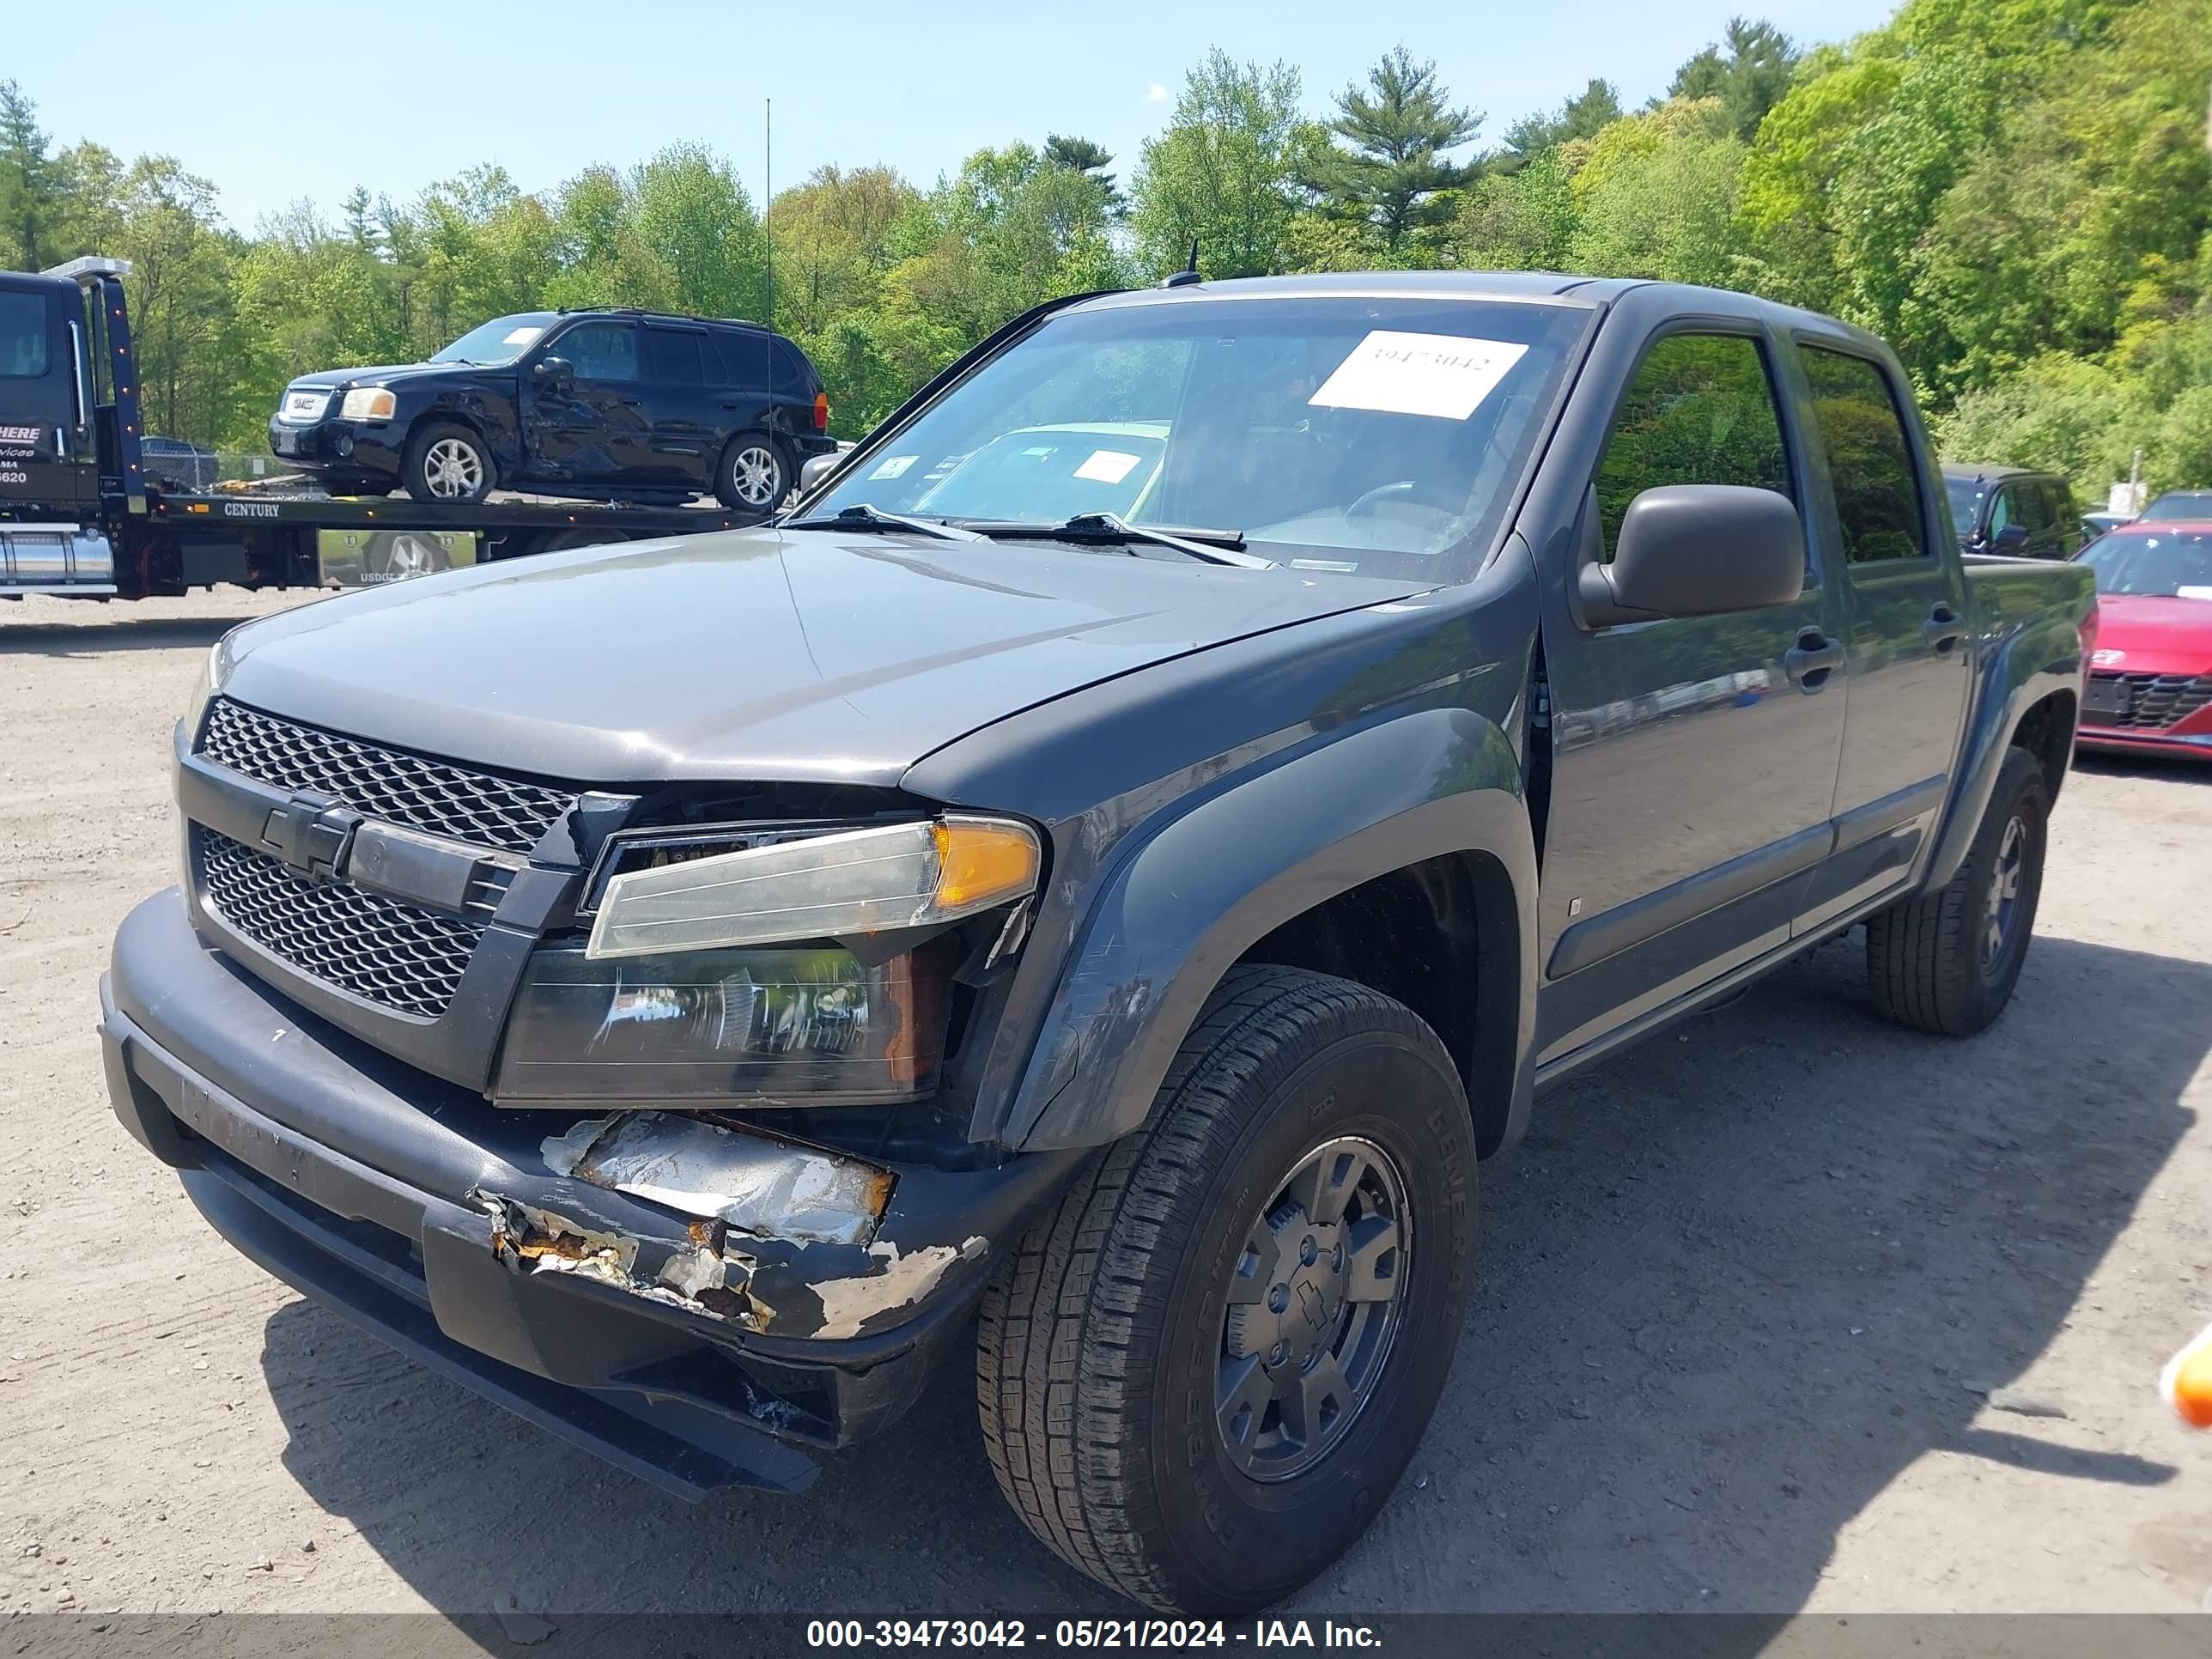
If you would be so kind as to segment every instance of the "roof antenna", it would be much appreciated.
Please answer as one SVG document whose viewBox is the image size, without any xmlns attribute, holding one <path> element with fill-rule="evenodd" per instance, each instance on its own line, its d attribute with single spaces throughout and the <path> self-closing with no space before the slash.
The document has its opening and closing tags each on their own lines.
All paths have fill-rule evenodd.
<svg viewBox="0 0 2212 1659">
<path fill-rule="evenodd" d="M 1201 280 L 1198 267 L 1199 238 L 1193 238 L 1187 267 L 1172 273 L 1164 279 L 1161 286 L 1165 289 L 1173 289 L 1196 283 Z"/>
</svg>

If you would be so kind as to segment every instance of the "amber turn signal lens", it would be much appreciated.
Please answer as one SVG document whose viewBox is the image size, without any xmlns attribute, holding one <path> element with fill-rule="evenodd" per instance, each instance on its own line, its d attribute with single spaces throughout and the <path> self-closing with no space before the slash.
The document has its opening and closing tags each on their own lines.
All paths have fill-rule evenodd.
<svg viewBox="0 0 2212 1659">
<path fill-rule="evenodd" d="M 1039 872 L 1039 848 L 1034 835 L 1024 827 L 1000 821 L 950 817 L 933 826 L 938 854 L 937 908 L 945 914 L 966 914 L 1026 894 L 1033 889 Z"/>
</svg>

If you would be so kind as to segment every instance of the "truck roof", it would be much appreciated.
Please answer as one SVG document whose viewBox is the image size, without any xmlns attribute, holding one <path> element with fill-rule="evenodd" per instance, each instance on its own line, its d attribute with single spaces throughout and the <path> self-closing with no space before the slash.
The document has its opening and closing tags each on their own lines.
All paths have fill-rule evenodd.
<svg viewBox="0 0 2212 1659">
<path fill-rule="evenodd" d="M 1632 291 L 1651 291 L 1676 302 L 1682 313 L 1757 319 L 1784 329 L 1803 329 L 1848 335 L 1863 344 L 1886 349 L 1876 336 L 1832 318 L 1741 292 L 1632 277 L 1600 277 L 1571 273 L 1432 270 L 1311 274 L 1224 279 L 1103 294 L 1072 304 L 1070 310 L 1103 309 L 1139 305 L 1189 303 L 1234 296 L 1337 295 L 1341 296 L 1565 301 L 1571 303 L 1607 304 Z"/>
</svg>

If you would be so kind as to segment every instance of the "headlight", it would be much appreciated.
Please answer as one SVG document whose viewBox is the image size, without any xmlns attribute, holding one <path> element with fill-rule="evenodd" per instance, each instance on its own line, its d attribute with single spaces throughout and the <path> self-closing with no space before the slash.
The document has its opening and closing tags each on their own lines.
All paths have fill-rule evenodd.
<svg viewBox="0 0 2212 1659">
<path fill-rule="evenodd" d="M 397 408 L 394 392 L 386 388 L 361 388 L 346 392 L 341 407 L 342 418 L 363 421 L 383 421 L 392 419 Z"/>
<path fill-rule="evenodd" d="M 939 939 L 872 967 L 836 947 L 664 954 L 645 961 L 603 962 L 575 949 L 542 950 L 532 957 L 511 1020 L 493 1097 L 505 1105 L 622 1103 L 865 1103 L 913 1099 L 934 1090 L 946 1024 L 952 941 Z"/>
<path fill-rule="evenodd" d="M 1042 861 L 1036 832 L 1018 822 L 949 814 L 938 819 L 818 836 L 617 874 L 608 882 L 586 953 L 592 961 L 724 947 L 846 938 L 952 921 L 1012 902 L 1035 890 Z"/>
</svg>

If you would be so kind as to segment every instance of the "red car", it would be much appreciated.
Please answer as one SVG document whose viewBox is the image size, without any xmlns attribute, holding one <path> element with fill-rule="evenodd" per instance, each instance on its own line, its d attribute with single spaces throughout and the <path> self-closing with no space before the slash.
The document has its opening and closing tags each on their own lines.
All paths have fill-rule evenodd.
<svg viewBox="0 0 2212 1659">
<path fill-rule="evenodd" d="M 2137 521 L 2113 530 L 2082 550 L 2076 558 L 2094 568 L 2099 599 L 2098 630 L 2076 740 L 2083 749 L 2169 754 L 2212 760 L 2212 519 L 2170 522 Z"/>
</svg>

